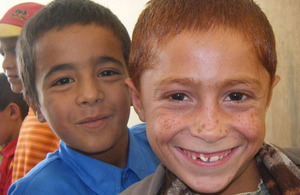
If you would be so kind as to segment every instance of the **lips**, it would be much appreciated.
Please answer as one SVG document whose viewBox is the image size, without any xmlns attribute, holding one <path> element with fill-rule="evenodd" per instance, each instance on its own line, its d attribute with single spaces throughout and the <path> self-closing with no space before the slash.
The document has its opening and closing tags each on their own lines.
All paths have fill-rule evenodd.
<svg viewBox="0 0 300 195">
<path fill-rule="evenodd" d="M 183 152 L 185 154 L 190 158 L 195 161 L 197 160 L 200 161 L 207 163 L 217 162 L 217 161 L 221 160 L 230 154 L 232 154 L 231 153 L 233 149 L 230 149 L 218 152 L 212 153 L 198 153 L 196 152 L 183 149 L 181 149 Z"/>
<path fill-rule="evenodd" d="M 76 123 L 78 125 L 89 129 L 98 128 L 99 128 L 105 125 L 108 120 L 111 116 L 112 115 L 106 115 L 104 116 L 100 116 L 88 117 L 81 120 Z"/>
<path fill-rule="evenodd" d="M 8 80 L 14 80 L 19 79 L 18 75 L 7 75 Z"/>
</svg>

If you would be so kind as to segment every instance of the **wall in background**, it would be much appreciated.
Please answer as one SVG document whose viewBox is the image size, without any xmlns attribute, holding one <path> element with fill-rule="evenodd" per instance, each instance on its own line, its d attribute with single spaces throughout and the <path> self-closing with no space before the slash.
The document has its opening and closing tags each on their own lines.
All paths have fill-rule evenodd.
<svg viewBox="0 0 300 195">
<path fill-rule="evenodd" d="M 262 8 L 271 22 L 276 36 L 278 56 L 278 69 L 277 73 L 281 76 L 281 80 L 274 90 L 272 102 L 266 118 L 267 122 L 267 129 L 266 140 L 283 147 L 300 146 L 300 86 L 297 85 L 300 84 L 300 27 L 300 0 L 278 0 L 270 2 L 270 0 L 255 0 Z M 94 0 L 97 2 L 111 9 L 119 18 L 124 24 L 128 30 L 129 34 L 131 34 L 138 16 L 141 11 L 142 11 L 147 0 Z M 11 7 L 16 4 L 27 1 L 13 0 L 0 0 L 0 17 Z M 132 109 L 129 123 L 129 127 L 140 122 L 133 109 Z M 46 4 L 51 0 L 30 0 L 28 1 Z M 2 65 L 2 58 L 0 58 L 0 62 Z"/>
<path fill-rule="evenodd" d="M 285 147 L 295 146 L 300 147 L 300 67 L 300 10 L 300 0 L 278 0 L 270 2 L 269 0 L 256 0 L 256 1 L 264 11 L 272 24 L 276 39 L 278 58 L 278 68 L 277 73 L 281 78 L 281 80 L 276 87 L 273 93 L 273 97 L 271 105 L 267 115 L 267 131 L 266 140 L 274 143 L 280 146 Z"/>
</svg>

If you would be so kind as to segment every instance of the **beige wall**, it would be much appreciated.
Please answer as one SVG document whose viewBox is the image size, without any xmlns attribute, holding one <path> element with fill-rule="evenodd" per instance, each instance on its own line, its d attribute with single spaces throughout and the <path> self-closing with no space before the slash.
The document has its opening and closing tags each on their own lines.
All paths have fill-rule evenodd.
<svg viewBox="0 0 300 195">
<path fill-rule="evenodd" d="M 266 140 L 283 147 L 300 146 L 300 66 L 300 0 L 255 0 L 261 7 L 269 19 L 274 31 L 277 43 L 278 61 L 278 67 L 277 74 L 281 76 L 281 80 L 275 89 L 271 105 L 267 115 L 267 131 Z"/>
</svg>

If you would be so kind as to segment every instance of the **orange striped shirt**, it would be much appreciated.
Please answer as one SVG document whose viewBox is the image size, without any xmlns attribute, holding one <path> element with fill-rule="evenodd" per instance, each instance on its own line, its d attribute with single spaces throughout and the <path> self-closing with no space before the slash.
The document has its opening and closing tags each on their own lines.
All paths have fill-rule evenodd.
<svg viewBox="0 0 300 195">
<path fill-rule="evenodd" d="M 57 151 L 59 143 L 59 139 L 52 131 L 47 123 L 40 123 L 35 116 L 32 110 L 30 108 L 28 115 L 24 120 L 22 124 L 17 145 L 15 153 L 13 168 L 12 181 L 13 182 L 26 175 L 26 173 L 34 167 L 38 163 L 46 157 L 47 153 Z"/>
</svg>

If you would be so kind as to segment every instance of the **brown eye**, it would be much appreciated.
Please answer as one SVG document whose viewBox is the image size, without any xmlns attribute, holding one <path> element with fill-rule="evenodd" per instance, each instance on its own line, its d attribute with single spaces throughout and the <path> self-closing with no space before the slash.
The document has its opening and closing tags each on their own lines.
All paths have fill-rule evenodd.
<svg viewBox="0 0 300 195">
<path fill-rule="evenodd" d="M 233 93 L 229 94 L 228 98 L 230 99 L 228 100 L 235 101 L 240 101 L 246 98 L 246 96 L 244 94 L 235 92 L 236 93 Z"/>
<path fill-rule="evenodd" d="M 68 78 L 64 78 L 60 79 L 56 82 L 55 82 L 53 86 L 62 85 L 64 85 L 72 82 L 75 80 Z"/>
<path fill-rule="evenodd" d="M 183 101 L 188 100 L 188 98 L 185 94 L 181 93 L 176 93 L 178 94 L 174 94 L 170 96 L 170 99 L 179 101 Z"/>
<path fill-rule="evenodd" d="M 112 75 L 120 74 L 118 72 L 109 70 L 108 70 L 101 72 L 99 75 L 99 77 L 114 76 Z"/>
</svg>

